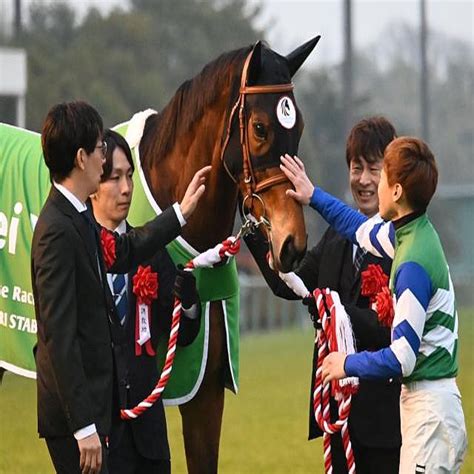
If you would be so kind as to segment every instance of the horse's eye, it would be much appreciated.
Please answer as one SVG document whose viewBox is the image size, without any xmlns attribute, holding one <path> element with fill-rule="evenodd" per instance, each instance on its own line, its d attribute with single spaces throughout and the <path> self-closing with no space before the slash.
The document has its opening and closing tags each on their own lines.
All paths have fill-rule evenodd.
<svg viewBox="0 0 474 474">
<path fill-rule="evenodd" d="M 255 122 L 253 125 L 254 130 L 256 137 L 263 140 L 264 139 L 266 139 L 267 135 L 267 131 L 265 126 L 263 123 L 259 122 Z"/>
</svg>

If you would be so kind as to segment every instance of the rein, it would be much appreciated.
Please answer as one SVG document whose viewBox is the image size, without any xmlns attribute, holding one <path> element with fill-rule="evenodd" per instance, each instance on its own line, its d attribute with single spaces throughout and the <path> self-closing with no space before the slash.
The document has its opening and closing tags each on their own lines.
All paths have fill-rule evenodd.
<svg viewBox="0 0 474 474">
<path fill-rule="evenodd" d="M 239 96 L 231 111 L 229 118 L 225 137 L 221 151 L 221 161 L 227 173 L 234 183 L 238 185 L 238 180 L 230 171 L 224 158 L 225 152 L 227 148 L 231 133 L 233 119 L 238 110 L 240 137 L 240 143 L 242 151 L 242 159 L 244 183 L 246 190 L 243 201 L 243 205 L 248 200 L 250 200 L 250 209 L 252 208 L 253 198 L 257 197 L 263 205 L 263 201 L 258 195 L 269 188 L 282 183 L 288 182 L 288 178 L 280 171 L 276 174 L 272 176 L 257 182 L 253 169 L 247 130 L 248 121 L 245 112 L 246 96 L 250 94 L 259 94 L 291 92 L 294 87 L 293 83 L 270 85 L 247 86 L 248 71 L 254 50 L 253 48 L 247 56 L 242 70 Z M 263 213 L 264 224 L 269 228 L 269 222 Z"/>
</svg>

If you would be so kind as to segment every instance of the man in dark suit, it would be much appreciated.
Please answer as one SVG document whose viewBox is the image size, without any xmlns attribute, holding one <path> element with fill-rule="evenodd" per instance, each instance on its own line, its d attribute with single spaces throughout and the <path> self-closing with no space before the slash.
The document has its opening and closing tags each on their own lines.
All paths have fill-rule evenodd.
<svg viewBox="0 0 474 474">
<path fill-rule="evenodd" d="M 102 137 L 103 127 L 101 117 L 94 108 L 83 102 L 57 104 L 48 113 L 42 129 L 42 145 L 45 162 L 49 169 L 53 186 L 38 219 L 33 236 L 31 272 L 38 329 L 35 356 L 37 368 L 38 428 L 40 436 L 45 438 L 56 471 L 62 473 L 87 473 L 108 472 L 104 457 L 105 436 L 109 435 L 112 413 L 119 408 L 113 404 L 113 394 L 117 389 L 117 361 L 114 357 L 115 306 L 107 284 L 104 262 L 95 221 L 86 205 L 89 195 L 97 190 L 100 180 L 106 147 Z M 181 225 L 193 211 L 204 190 L 204 178 L 209 169 L 202 169 L 193 179 L 181 204 L 176 204 L 145 225 L 121 236 L 112 234 L 115 259 L 109 271 L 124 272 L 151 256 L 180 233 Z"/>
<path fill-rule="evenodd" d="M 165 474 L 170 472 L 170 458 L 164 409 L 161 397 L 154 405 L 136 419 L 123 421 L 117 414 L 113 415 L 111 432 L 109 438 L 109 470 L 115 474 Z M 124 360 L 124 371 L 119 382 L 119 394 L 120 408 L 131 408 L 135 406 L 150 394 L 159 377 L 156 358 L 151 351 L 136 348 L 137 332 L 136 296 L 133 290 L 133 279 L 137 272 L 136 266 L 126 275 L 107 275 L 108 282 L 116 302 L 118 322 L 116 326 Z M 192 272 L 177 270 L 165 248 L 160 250 L 142 266 L 150 265 L 158 284 L 158 293 L 151 306 L 151 322 L 150 326 L 151 348 L 156 348 L 159 338 L 169 338 L 174 299 L 174 294 L 181 299 L 183 307 L 178 339 L 178 344 L 182 346 L 190 344 L 198 334 L 200 323 L 200 305 Z M 121 135 L 111 130 L 106 130 L 103 137 L 107 144 L 106 160 L 98 191 L 91 198 L 95 217 L 102 226 L 119 234 L 131 229 L 126 221 L 133 194 L 133 182 L 134 164 L 129 146 Z"/>
<path fill-rule="evenodd" d="M 355 336 L 358 351 L 379 349 L 390 345 L 390 328 L 380 324 L 376 313 L 369 308 L 369 299 L 361 294 L 361 273 L 371 264 L 379 264 L 386 275 L 390 275 L 391 261 L 357 251 L 354 245 L 335 232 L 332 228 L 328 228 L 319 243 L 306 254 L 295 273 L 301 278 L 308 290 L 312 291 L 316 288 L 329 288 L 338 292 L 341 300 L 350 318 Z M 400 384 L 397 380 L 377 381 L 360 380 L 359 391 L 353 398 L 349 422 L 349 429 L 358 474 L 397 474 L 401 442 L 399 404 Z M 354 126 L 349 135 L 346 147 L 346 159 L 349 170 L 349 182 L 354 201 L 360 212 L 372 217 L 378 210 L 378 200 L 377 191 L 385 148 L 395 137 L 395 131 L 391 123 L 382 117 L 374 117 L 360 121 Z M 265 263 L 265 250 L 258 235 L 246 239 L 265 278 L 276 295 L 289 299 L 299 298 Z M 332 461 L 334 474 L 347 474 L 346 460 L 340 434 L 331 436 Z M 323 435 L 315 420 L 312 401 L 317 353 L 316 349 L 313 356 L 310 404 L 309 440 Z M 333 400 L 331 410 L 333 419 L 337 417 L 337 406 Z"/>
</svg>

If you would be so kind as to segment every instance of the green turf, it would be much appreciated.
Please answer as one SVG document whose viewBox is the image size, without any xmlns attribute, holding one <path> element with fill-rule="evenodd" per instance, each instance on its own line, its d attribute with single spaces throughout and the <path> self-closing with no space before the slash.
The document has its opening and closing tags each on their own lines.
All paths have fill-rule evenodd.
<svg viewBox="0 0 474 474">
<path fill-rule="evenodd" d="M 323 473 L 321 447 L 320 441 L 307 442 L 308 389 L 313 338 L 310 331 L 292 330 L 272 334 L 246 336 L 241 342 L 241 380 L 240 395 L 234 396 L 227 391 L 220 453 L 219 472 L 225 474 L 250 473 Z M 37 438 L 35 414 L 35 388 L 34 381 L 7 374 L 0 389 L 0 404 L 2 415 L 0 423 L 0 473 L 17 474 L 40 474 L 53 472 L 44 443 Z M 472 349 L 474 342 L 474 311 L 462 311 L 460 319 L 460 372 L 458 381 L 463 397 L 463 406 L 469 435 L 474 433 L 474 371 L 474 357 Z M 167 412 L 174 473 L 186 472 L 178 409 L 170 408 Z M 462 473 L 474 473 L 474 453 L 469 449 Z"/>
</svg>

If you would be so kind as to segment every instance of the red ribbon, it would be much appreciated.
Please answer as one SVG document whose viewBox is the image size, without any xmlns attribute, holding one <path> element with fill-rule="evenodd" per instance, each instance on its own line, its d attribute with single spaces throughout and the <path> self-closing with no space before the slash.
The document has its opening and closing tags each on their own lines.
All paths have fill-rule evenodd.
<svg viewBox="0 0 474 474">
<path fill-rule="evenodd" d="M 375 300 L 377 310 L 378 318 L 380 322 L 383 326 L 390 327 L 392 326 L 394 315 L 393 299 L 389 288 L 386 286 L 376 295 Z"/>
<path fill-rule="evenodd" d="M 369 264 L 366 271 L 361 272 L 362 280 L 361 292 L 363 296 L 369 296 L 371 305 L 376 304 L 378 319 L 383 326 L 391 327 L 393 321 L 394 315 L 393 301 L 391 293 L 388 287 L 388 277 L 383 271 L 380 265 L 376 264 Z"/>
<path fill-rule="evenodd" d="M 100 233 L 100 238 L 102 249 L 104 261 L 107 271 L 111 268 L 114 263 L 116 259 L 115 238 L 112 232 L 102 227 Z"/>
<path fill-rule="evenodd" d="M 362 280 L 361 291 L 362 295 L 370 297 L 372 303 L 376 295 L 381 291 L 383 287 L 388 285 L 388 277 L 383 271 L 380 265 L 376 264 L 369 264 L 366 270 L 361 273 Z"/>
<path fill-rule="evenodd" d="M 139 305 L 146 305 L 148 310 L 148 323 L 150 331 L 150 338 L 144 344 L 147 355 L 155 357 L 156 353 L 152 345 L 151 334 L 151 307 L 153 300 L 157 300 L 158 290 L 158 274 L 151 271 L 151 266 L 149 265 L 145 267 L 139 266 L 136 273 L 133 278 L 133 292 L 136 296 L 136 314 L 135 337 L 135 355 L 139 357 L 142 353 L 142 346 L 137 342 L 140 336 L 140 322 Z"/>
</svg>

